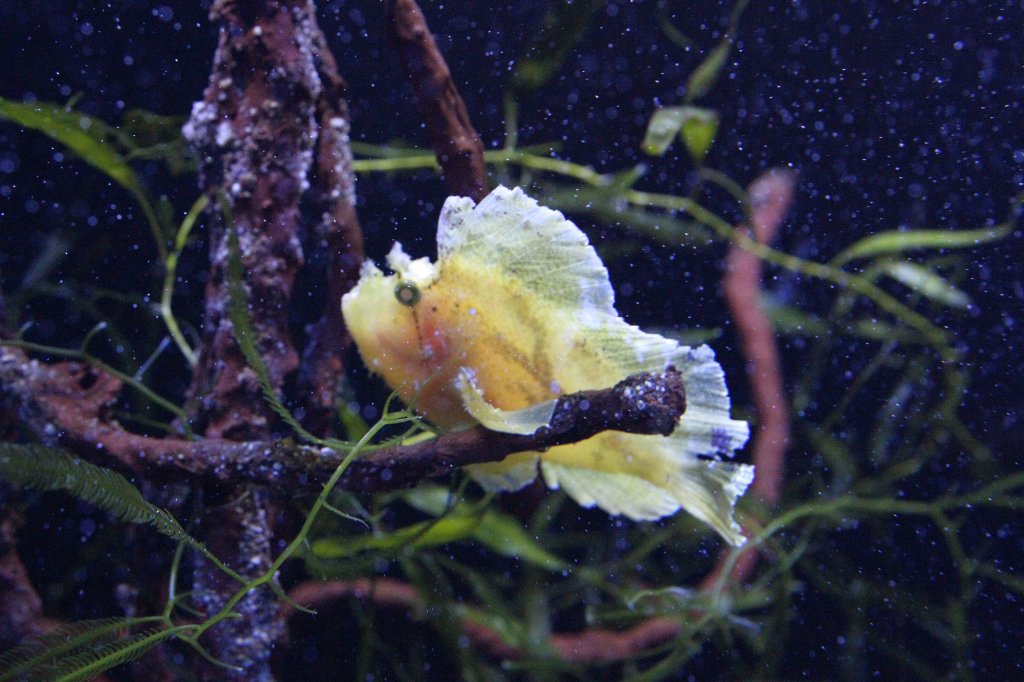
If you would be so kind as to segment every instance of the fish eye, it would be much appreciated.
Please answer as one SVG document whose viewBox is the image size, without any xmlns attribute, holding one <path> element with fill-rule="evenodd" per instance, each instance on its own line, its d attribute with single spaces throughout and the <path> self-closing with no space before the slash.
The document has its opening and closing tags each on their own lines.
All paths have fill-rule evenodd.
<svg viewBox="0 0 1024 682">
<path fill-rule="evenodd" d="M 409 307 L 413 307 L 419 302 L 421 295 L 419 288 L 413 283 L 404 279 L 396 285 L 394 293 L 397 300 L 400 304 Z"/>
</svg>

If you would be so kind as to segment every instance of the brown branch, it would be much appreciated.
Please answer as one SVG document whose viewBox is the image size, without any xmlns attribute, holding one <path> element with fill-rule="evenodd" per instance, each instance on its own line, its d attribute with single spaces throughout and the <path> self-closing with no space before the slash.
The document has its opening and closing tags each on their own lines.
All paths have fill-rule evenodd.
<svg viewBox="0 0 1024 682">
<path fill-rule="evenodd" d="M 302 217 L 299 204 L 307 191 L 319 131 L 317 123 L 323 83 L 317 70 L 318 47 L 323 45 L 311 0 L 215 0 L 209 17 L 219 26 L 219 38 L 208 85 L 183 131 L 200 158 L 200 184 L 205 192 L 224 201 L 230 210 L 230 225 L 216 220 L 210 236 L 210 267 L 199 361 L 193 372 L 189 411 L 194 426 L 209 437 L 236 440 L 266 439 L 271 433 L 273 412 L 261 397 L 261 389 L 236 340 L 237 334 L 227 314 L 229 307 L 228 259 L 232 242 L 237 239 L 244 288 L 255 337 L 251 339 L 263 359 L 272 388 L 277 392 L 300 362 L 290 337 L 288 314 L 295 278 L 304 261 L 299 239 Z M 237 479 L 226 484 L 203 487 L 205 544 L 248 577 L 258 576 L 270 568 L 273 554 L 273 501 L 268 492 Z M 238 618 L 228 620 L 209 634 L 212 655 L 238 669 L 230 673 L 205 665 L 198 674 L 205 679 L 270 680 L 270 654 L 282 631 L 274 596 L 266 589 L 250 591 L 233 609 Z M 236 582 L 208 562 L 198 562 L 193 575 L 194 602 L 207 617 L 219 611 L 238 588 Z"/>
<path fill-rule="evenodd" d="M 17 550 L 16 539 L 16 531 L 20 519 L 7 505 L 3 499 L 4 491 L 0 490 L 0 651 L 4 651 L 17 643 L 25 637 L 44 633 L 53 627 L 43 618 L 42 601 L 31 583 Z"/>
<path fill-rule="evenodd" d="M 680 621 L 670 618 L 659 617 L 646 620 L 626 630 L 617 631 L 600 628 L 590 628 L 577 633 L 559 633 L 549 636 L 548 645 L 563 662 L 584 665 L 590 665 L 624 660 L 644 651 L 672 640 L 681 630 Z M 350 597 L 371 603 L 378 607 L 399 609 L 413 615 L 422 614 L 428 606 L 414 587 L 396 579 L 382 577 L 371 579 L 339 580 L 323 582 L 311 581 L 299 584 L 288 593 L 294 603 L 316 610 Z M 470 618 L 463 618 L 460 623 L 464 633 L 478 650 L 497 659 L 516 660 L 524 658 L 529 652 L 507 642 L 498 632 L 486 625 Z M 288 603 L 282 611 L 286 620 L 301 613 Z"/>
<path fill-rule="evenodd" d="M 419 109 L 424 118 L 431 145 L 441 166 L 448 193 L 457 196 L 467 196 L 479 202 L 487 193 L 487 171 L 484 162 L 482 141 L 472 125 L 466 107 L 453 82 L 450 71 L 434 40 L 421 10 L 414 0 L 385 0 L 385 13 L 389 38 L 396 47 L 413 82 Z"/>
<path fill-rule="evenodd" d="M 285 604 L 282 610 L 282 616 L 287 619 L 301 612 L 294 607 L 293 603 L 314 610 L 321 608 L 345 597 L 353 596 L 358 599 L 370 601 L 379 606 L 418 610 L 422 604 L 416 589 L 406 583 L 391 578 L 382 577 L 371 579 L 364 579 L 324 581 L 309 581 L 298 584 L 288 592 L 290 602 Z"/>
<path fill-rule="evenodd" d="M 723 290 L 738 330 L 759 421 L 753 438 L 752 459 L 757 474 L 750 490 L 764 505 L 773 506 L 780 499 L 784 477 L 785 454 L 790 438 L 789 408 L 784 389 L 781 361 L 772 325 L 760 303 L 763 265 L 759 257 L 734 243 L 729 251 Z M 752 230 L 755 239 L 762 244 L 769 244 L 775 237 L 792 203 L 797 176 L 793 171 L 776 169 L 761 175 L 749 187 Z M 749 549 L 744 551 L 733 566 L 730 579 L 740 583 L 753 571 L 758 559 L 758 552 Z M 701 584 L 706 588 L 716 584 L 731 551 L 723 551 L 713 572 Z"/>
<path fill-rule="evenodd" d="M 561 633 L 552 635 L 547 642 L 560 659 L 566 662 L 586 665 L 622 660 L 642 651 L 669 641 L 678 634 L 680 627 L 678 621 L 668 618 L 652 618 L 621 632 L 594 627 L 577 633 Z M 289 597 L 294 603 L 313 609 L 319 609 L 345 598 L 351 597 L 385 608 L 396 608 L 412 614 L 423 614 L 427 605 L 414 587 L 396 579 L 382 577 L 371 579 L 339 580 L 326 582 L 312 581 L 299 584 L 289 591 Z M 464 632 L 477 649 L 495 658 L 512 660 L 523 659 L 528 652 L 510 644 L 495 630 L 470 618 L 463 618 L 460 623 Z M 287 620 L 301 613 L 288 603 L 281 611 Z"/>
<path fill-rule="evenodd" d="M 467 464 L 499 461 L 516 452 L 539 451 L 555 446 L 584 440 L 608 429 L 630 433 L 670 435 L 686 407 L 685 390 L 680 372 L 671 366 L 661 374 L 642 373 L 630 376 L 609 389 L 581 392 L 559 397 L 550 424 L 531 435 L 515 435 L 490 431 L 481 426 L 448 434 L 419 444 L 379 450 L 353 463 L 339 484 L 352 490 L 373 490 L 408 487 L 425 478 L 437 478 Z"/>
<path fill-rule="evenodd" d="M 311 46 L 315 53 L 314 63 L 323 87 L 316 103 L 316 116 L 319 135 L 315 149 L 310 197 L 314 214 L 320 217 L 313 234 L 313 251 L 328 254 L 326 298 L 322 314 L 312 331 L 303 356 L 298 385 L 298 393 L 305 409 L 304 426 L 314 434 L 326 436 L 333 421 L 338 393 L 344 379 L 343 356 L 351 342 L 341 314 L 341 297 L 356 283 L 363 259 L 363 236 L 356 211 L 355 175 L 352 169 L 352 155 L 349 142 L 350 116 L 346 99 L 348 87 L 338 70 L 337 64 L 318 25 L 314 21 L 310 27 Z"/>
<path fill-rule="evenodd" d="M 680 621 L 671 618 L 658 617 L 648 619 L 624 631 L 616 631 L 599 628 L 593 628 L 576 633 L 565 633 L 553 635 L 550 643 L 564 661 L 582 664 L 606 663 L 630 658 L 644 651 L 670 641 L 677 636 L 681 628 Z"/>
<path fill-rule="evenodd" d="M 200 157 L 200 185 L 209 195 L 227 198 L 233 223 L 226 227 L 217 220 L 210 238 L 210 278 L 207 286 L 204 333 L 190 391 L 198 427 L 209 436 L 245 440 L 268 435 L 271 412 L 260 396 L 259 384 L 239 348 L 228 315 L 227 261 L 229 251 L 228 228 L 237 232 L 245 288 L 259 348 L 275 388 L 282 386 L 286 375 L 298 366 L 298 356 L 289 337 L 288 309 L 295 276 L 303 261 L 298 239 L 300 222 L 299 201 L 306 188 L 316 131 L 316 101 L 321 89 L 307 42 L 303 42 L 302 10 L 313 11 L 306 3 L 244 2 L 217 0 L 211 10 L 211 19 L 221 26 L 210 79 L 202 101 L 195 103 L 183 132 Z"/>
<path fill-rule="evenodd" d="M 108 408 L 117 394 L 120 382 L 103 372 L 73 363 L 43 364 L 27 359 L 21 350 L 0 345 L 0 398 L 19 414 L 23 427 L 44 443 L 69 447 L 91 461 L 156 478 L 184 473 L 224 483 L 241 479 L 271 484 L 280 491 L 307 491 L 331 475 L 342 456 L 331 449 L 297 444 L 289 440 L 237 442 L 223 439 L 189 440 L 148 437 L 130 433 L 109 418 Z M 377 491 L 408 487 L 425 478 L 440 478 L 467 464 L 498 461 L 515 452 L 544 450 L 557 445 L 581 441 L 608 429 L 641 434 L 670 434 L 685 410 L 685 390 L 680 373 L 672 366 L 661 374 L 634 374 L 611 388 L 565 395 L 558 399 L 550 425 L 529 436 L 498 433 L 479 426 L 415 444 L 373 450 L 350 465 L 338 486 L 355 491 Z"/>
<path fill-rule="evenodd" d="M 734 244 L 729 253 L 723 289 L 739 333 L 759 421 L 754 437 L 753 458 L 757 474 L 751 490 L 768 506 L 778 502 L 784 475 L 783 465 L 790 434 L 788 405 L 784 390 L 780 357 L 771 323 L 760 304 L 762 262 L 756 255 Z M 754 181 L 749 188 L 753 234 L 758 243 L 767 245 L 773 240 L 792 202 L 796 179 L 794 172 L 786 170 L 774 170 L 766 173 Z"/>
</svg>

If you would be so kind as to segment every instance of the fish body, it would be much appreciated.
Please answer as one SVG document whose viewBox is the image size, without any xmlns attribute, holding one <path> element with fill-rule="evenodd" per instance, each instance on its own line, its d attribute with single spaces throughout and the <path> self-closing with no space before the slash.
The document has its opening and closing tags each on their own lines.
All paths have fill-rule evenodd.
<svg viewBox="0 0 1024 682">
<path fill-rule="evenodd" d="M 439 219 L 437 262 L 410 258 L 397 243 L 388 256 L 389 276 L 368 261 L 355 288 L 342 299 L 343 314 L 364 362 L 420 414 L 439 427 L 455 429 L 483 422 L 490 428 L 516 429 L 514 417 L 567 393 L 609 387 L 636 371 L 663 371 L 670 363 L 681 370 L 687 393 L 687 409 L 674 433 L 668 437 L 605 432 L 583 442 L 555 447 L 543 453 L 517 453 L 500 462 L 467 467 L 472 477 L 489 490 L 514 490 L 529 484 L 540 471 L 549 487 L 563 489 L 579 503 L 638 520 L 658 519 L 682 508 L 714 527 L 730 544 L 741 544 L 744 539 L 732 517 L 734 504 L 753 479 L 753 467 L 720 460 L 744 444 L 749 434 L 746 422 L 732 420 L 722 371 L 708 347 L 690 348 L 627 324 L 616 312 L 608 273 L 582 231 L 556 211 L 540 206 L 519 189 L 497 188 L 476 206 L 469 198 L 448 198 Z"/>
</svg>

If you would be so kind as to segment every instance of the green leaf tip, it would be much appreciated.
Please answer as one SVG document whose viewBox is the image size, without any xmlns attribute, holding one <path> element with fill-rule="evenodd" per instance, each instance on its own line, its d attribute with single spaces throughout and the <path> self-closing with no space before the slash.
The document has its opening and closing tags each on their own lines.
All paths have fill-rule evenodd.
<svg viewBox="0 0 1024 682">
<path fill-rule="evenodd" d="M 651 117 L 642 145 L 645 152 L 653 156 L 663 156 L 678 133 L 683 142 L 694 163 L 701 163 L 709 150 L 717 133 L 719 121 L 718 114 L 714 110 L 693 106 L 661 107 Z"/>
</svg>

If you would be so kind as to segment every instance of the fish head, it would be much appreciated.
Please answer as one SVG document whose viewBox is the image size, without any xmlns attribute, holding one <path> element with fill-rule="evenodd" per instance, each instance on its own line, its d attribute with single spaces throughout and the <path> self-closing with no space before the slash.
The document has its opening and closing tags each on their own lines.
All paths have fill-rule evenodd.
<svg viewBox="0 0 1024 682">
<path fill-rule="evenodd" d="M 359 283 L 342 298 L 342 312 L 347 326 L 368 369 L 383 378 L 407 404 L 415 400 L 418 412 L 442 426 L 465 421 L 465 414 L 451 384 L 457 365 L 454 361 L 450 340 L 432 302 L 444 294 L 437 286 L 438 268 L 427 258 L 411 259 L 396 242 L 385 262 L 393 274 L 386 274 L 369 260 L 363 264 Z"/>
</svg>

